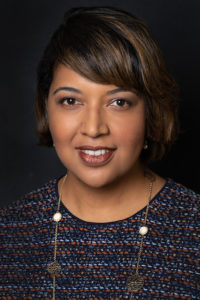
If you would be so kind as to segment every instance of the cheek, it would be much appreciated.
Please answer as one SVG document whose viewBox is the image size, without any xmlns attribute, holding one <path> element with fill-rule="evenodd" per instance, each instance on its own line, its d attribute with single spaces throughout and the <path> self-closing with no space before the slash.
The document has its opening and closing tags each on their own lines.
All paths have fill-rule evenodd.
<svg viewBox="0 0 200 300">
<path fill-rule="evenodd" d="M 141 117 L 135 118 L 131 118 L 124 121 L 123 124 L 118 124 L 115 129 L 115 135 L 118 140 L 120 143 L 120 145 L 125 147 L 139 146 L 143 145 L 144 141 L 145 131 L 145 119 L 143 115 Z"/>
<path fill-rule="evenodd" d="M 70 122 L 69 118 L 67 118 L 59 114 L 53 113 L 49 113 L 48 115 L 49 127 L 53 140 L 56 143 L 61 143 L 68 139 L 69 138 L 73 131 L 73 126 L 75 126 L 75 125 L 72 119 Z"/>
</svg>

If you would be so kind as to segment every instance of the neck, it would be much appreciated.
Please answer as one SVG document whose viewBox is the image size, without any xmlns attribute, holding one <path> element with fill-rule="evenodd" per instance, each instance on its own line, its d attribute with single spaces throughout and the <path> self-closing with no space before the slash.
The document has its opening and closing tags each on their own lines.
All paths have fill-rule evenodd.
<svg viewBox="0 0 200 300">
<path fill-rule="evenodd" d="M 64 187 L 63 185 L 62 201 L 69 211 L 82 220 L 93 222 L 110 222 L 124 219 L 134 214 L 147 205 L 148 199 L 149 186 L 150 182 L 148 178 L 144 176 L 144 171 L 142 167 L 136 173 L 132 172 L 127 176 L 100 188 L 95 188 L 87 185 L 69 172 Z M 61 181 L 59 185 L 60 188 Z"/>
</svg>

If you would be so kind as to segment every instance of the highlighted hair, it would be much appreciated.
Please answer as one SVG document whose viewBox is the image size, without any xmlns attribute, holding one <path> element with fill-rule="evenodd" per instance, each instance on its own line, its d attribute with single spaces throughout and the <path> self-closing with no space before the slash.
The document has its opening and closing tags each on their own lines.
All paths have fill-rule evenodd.
<svg viewBox="0 0 200 300">
<path fill-rule="evenodd" d="M 165 153 L 169 150 L 176 138 L 178 130 L 178 111 L 179 101 L 177 85 L 167 70 L 160 51 L 146 25 L 140 20 L 131 14 L 111 7 L 84 7 L 69 10 L 65 15 L 64 21 L 54 33 L 45 51 L 38 67 L 37 86 L 35 105 L 37 124 L 37 132 L 40 145 L 52 146 L 52 140 L 49 128 L 45 105 L 56 66 L 61 63 L 71 68 L 81 75 L 95 82 L 99 83 L 112 84 L 124 88 L 133 88 L 145 100 L 146 114 L 146 138 L 149 144 L 149 148 L 140 155 L 144 162 L 148 163 L 154 160 L 161 159 Z"/>
</svg>

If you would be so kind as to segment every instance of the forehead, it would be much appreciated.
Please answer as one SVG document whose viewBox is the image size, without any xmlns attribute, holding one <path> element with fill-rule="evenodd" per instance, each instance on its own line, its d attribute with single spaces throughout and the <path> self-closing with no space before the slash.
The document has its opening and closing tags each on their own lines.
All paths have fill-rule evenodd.
<svg viewBox="0 0 200 300">
<path fill-rule="evenodd" d="M 111 94 L 122 92 L 131 92 L 136 93 L 134 89 L 128 89 L 117 86 L 113 84 L 104 84 L 95 82 L 81 75 L 72 69 L 68 67 L 63 64 L 60 64 L 55 68 L 53 78 L 50 89 L 50 94 L 55 94 L 62 90 L 74 92 L 81 94 L 85 91 L 91 90 L 89 91 L 93 91 L 97 93 L 97 92 L 102 90 L 104 93 Z"/>
</svg>

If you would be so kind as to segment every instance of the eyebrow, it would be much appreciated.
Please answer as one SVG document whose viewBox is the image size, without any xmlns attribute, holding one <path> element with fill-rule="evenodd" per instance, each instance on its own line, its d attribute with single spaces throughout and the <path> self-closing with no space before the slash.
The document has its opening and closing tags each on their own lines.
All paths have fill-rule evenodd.
<svg viewBox="0 0 200 300">
<path fill-rule="evenodd" d="M 53 93 L 53 95 L 54 95 L 60 91 L 69 91 L 77 93 L 82 94 L 81 90 L 77 89 L 73 87 L 60 87 L 56 89 Z M 121 92 L 127 92 L 136 93 L 135 91 L 131 89 L 117 88 L 112 90 L 111 90 L 106 93 L 108 95 L 110 95 Z"/>
<path fill-rule="evenodd" d="M 83 93 L 79 90 L 75 88 L 71 87 L 60 87 L 56 89 L 53 93 L 53 95 L 54 95 L 60 91 L 64 90 L 65 91 L 70 91 L 75 92 L 81 94 Z"/>
<path fill-rule="evenodd" d="M 128 92 L 135 93 L 134 90 L 130 89 L 120 88 L 118 88 L 107 92 L 108 95 L 110 95 L 120 92 Z"/>
</svg>

